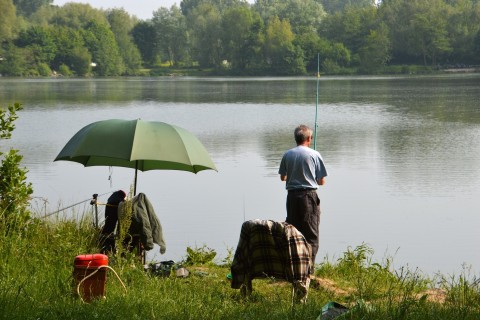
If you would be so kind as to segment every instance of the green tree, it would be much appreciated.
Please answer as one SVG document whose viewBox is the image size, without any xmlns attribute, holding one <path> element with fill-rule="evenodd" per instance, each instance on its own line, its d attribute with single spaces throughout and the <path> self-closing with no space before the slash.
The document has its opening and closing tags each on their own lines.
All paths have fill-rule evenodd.
<svg viewBox="0 0 480 320">
<path fill-rule="evenodd" d="M 209 4 L 215 7 L 219 12 L 223 12 L 229 8 L 244 4 L 248 4 L 247 0 L 182 0 L 180 3 L 180 8 L 184 16 L 188 16 L 194 9 L 204 4 Z"/>
<path fill-rule="evenodd" d="M 330 13 L 328 14 L 333 14 L 339 12 L 344 11 L 346 7 L 366 8 L 369 7 L 375 6 L 376 1 L 374 0 L 320 0 L 320 2 L 323 6 L 326 12 Z"/>
<path fill-rule="evenodd" d="M 391 49 L 390 40 L 388 36 L 388 29 L 385 24 L 381 24 L 377 30 L 371 30 L 364 43 L 363 47 L 361 48 L 359 53 L 360 57 L 360 66 L 363 71 L 369 73 L 374 72 L 378 70 L 382 67 L 386 65 L 390 59 Z"/>
<path fill-rule="evenodd" d="M 24 50 L 17 48 L 12 42 L 8 42 L 2 45 L 2 57 L 0 61 L 0 74 L 4 75 L 13 76 L 20 76 L 24 75 L 25 71 L 26 63 L 23 53 Z"/>
<path fill-rule="evenodd" d="M 64 5 L 57 10 L 49 22 L 51 24 L 68 27 L 79 30 L 87 28 L 91 25 L 92 21 L 98 24 L 104 24 L 109 25 L 105 15 L 103 11 L 96 9 L 92 8 L 89 4 L 85 4 L 70 2 Z"/>
<path fill-rule="evenodd" d="M 476 58 L 477 59 L 473 61 L 476 63 L 480 63 L 480 30 L 479 30 L 476 35 L 474 39 L 473 51 L 474 55 Z"/>
<path fill-rule="evenodd" d="M 280 20 L 277 16 L 270 19 L 266 28 L 265 39 L 265 46 L 264 51 L 266 64 L 268 65 L 269 69 L 272 74 L 286 75 L 293 74 L 304 74 L 306 71 L 303 59 L 303 53 L 299 47 L 294 45 L 293 43 L 295 36 L 291 28 L 290 23 L 286 20 Z"/>
<path fill-rule="evenodd" d="M 18 152 L 18 150 L 11 149 L 5 154 L 0 151 L 0 156 L 4 156 L 0 163 L 0 221 L 5 222 L 10 228 L 16 225 L 22 225 L 29 217 L 29 213 L 27 209 L 29 204 L 30 196 L 33 192 L 32 184 L 27 182 L 27 176 L 28 170 L 19 166 L 23 157 Z M 22 109 L 20 104 L 16 103 L 13 105 L 9 105 L 6 110 L 0 107 L 0 139 L 10 139 L 15 128 L 14 123 L 18 117 L 16 113 Z"/>
<path fill-rule="evenodd" d="M 110 27 L 114 35 L 119 48 L 120 54 L 126 69 L 126 74 L 133 75 L 137 74 L 142 64 L 140 53 L 133 40 L 131 32 L 137 20 L 133 18 L 123 9 L 113 9 L 106 12 L 106 16 L 110 24 Z"/>
<path fill-rule="evenodd" d="M 14 6 L 12 0 L 0 0 L 0 43 L 6 40 L 13 38 L 15 28 L 14 27 L 16 23 L 16 11 Z"/>
<path fill-rule="evenodd" d="M 480 1 L 464 0 L 457 0 L 450 6 L 449 11 L 447 27 L 448 37 L 450 39 L 451 47 L 454 49 L 449 57 L 450 63 L 476 63 L 478 55 L 475 51 L 475 37 L 480 29 Z"/>
<path fill-rule="evenodd" d="M 246 5 L 233 7 L 225 11 L 222 17 L 222 40 L 224 51 L 224 56 L 231 65 L 232 69 L 243 74 L 256 69 L 261 65 L 261 52 L 263 41 L 263 21 L 258 13 L 252 10 Z"/>
<path fill-rule="evenodd" d="M 347 6 L 342 12 L 338 12 L 325 18 L 322 23 L 320 34 L 333 43 L 342 43 L 352 54 L 353 63 L 357 64 L 360 62 L 359 53 L 365 46 L 368 38 L 372 30 L 376 30 L 377 26 L 376 7 L 363 7 Z"/>
<path fill-rule="evenodd" d="M 317 31 L 321 21 L 325 16 L 326 14 L 322 6 L 318 1 L 312 0 L 286 0 L 282 1 L 274 0 L 257 0 L 254 5 L 255 10 L 259 12 L 265 23 L 275 16 L 282 20 L 289 20 L 293 33 L 298 34 L 309 31 Z"/>
<path fill-rule="evenodd" d="M 16 45 L 21 48 L 29 48 L 33 55 L 33 59 L 35 64 L 43 63 L 50 64 L 53 60 L 56 54 L 57 50 L 54 38 L 52 35 L 51 28 L 47 27 L 33 26 L 26 30 L 21 32 L 15 42 Z"/>
<path fill-rule="evenodd" d="M 47 6 L 43 6 L 41 7 L 36 11 L 28 18 L 28 22 L 30 26 L 36 25 L 37 26 L 48 26 L 53 19 L 53 17 L 59 9 L 59 7 L 51 5 Z"/>
<path fill-rule="evenodd" d="M 53 3 L 53 0 L 13 0 L 14 5 L 16 6 L 17 12 L 20 15 L 27 17 L 29 17 L 34 13 L 41 7 L 44 6 L 48 6 Z"/>
<path fill-rule="evenodd" d="M 159 49 L 157 47 L 158 43 L 154 40 L 156 37 L 155 27 L 151 21 L 141 21 L 135 25 L 132 31 L 133 39 L 136 45 L 140 52 L 143 62 L 148 65 L 152 66 L 156 64 Z"/>
<path fill-rule="evenodd" d="M 113 33 L 107 24 L 101 24 L 93 20 L 82 32 L 86 46 L 92 55 L 92 59 L 95 64 L 93 71 L 96 75 L 103 76 L 119 76 L 125 72 L 125 67 L 120 54 L 118 46 Z"/>
<path fill-rule="evenodd" d="M 189 13 L 187 17 L 188 30 L 191 35 L 191 53 L 193 60 L 197 60 L 201 67 L 217 67 L 221 66 L 222 58 L 222 48 L 221 37 L 222 31 L 220 26 L 221 24 L 221 16 L 219 11 L 214 5 L 207 3 L 203 3 L 192 9 Z"/>
<path fill-rule="evenodd" d="M 306 63 L 306 68 L 309 73 L 316 73 L 318 68 L 318 62 L 320 62 L 320 70 L 323 72 L 336 73 L 343 67 L 347 67 L 351 61 L 351 55 L 349 50 L 341 43 L 333 43 L 324 38 L 320 38 L 317 33 L 305 33 L 296 37 L 294 42 L 301 47 L 304 53 L 304 59 Z"/>
<path fill-rule="evenodd" d="M 382 21 L 384 21 L 390 31 L 390 37 L 392 45 L 392 59 L 397 62 L 414 62 L 415 57 L 426 65 L 430 61 L 432 65 L 436 65 L 438 56 L 447 55 L 451 50 L 450 39 L 448 38 L 447 27 L 449 11 L 447 6 L 443 0 L 414 0 L 410 1 L 398 0 L 383 1 L 379 8 L 379 12 Z"/>
<path fill-rule="evenodd" d="M 413 52 L 421 52 L 425 66 L 426 65 L 429 58 L 433 67 L 437 64 L 437 57 L 441 54 L 447 53 L 451 51 L 449 40 L 447 34 L 447 9 L 444 0 L 422 0 L 424 1 L 419 1 L 415 7 L 415 13 L 410 21 L 412 25 L 412 28 L 410 48 Z"/>
<path fill-rule="evenodd" d="M 85 45 L 85 43 L 81 32 L 75 29 L 63 26 L 58 26 L 53 30 L 57 51 L 52 67 L 56 70 L 60 70 L 60 66 L 64 65 L 68 67 L 69 71 L 73 72 L 76 76 L 85 76 L 91 73 L 91 69 L 92 57 Z"/>
<path fill-rule="evenodd" d="M 173 6 L 169 9 L 161 8 L 153 13 L 152 21 L 155 31 L 155 39 L 157 46 L 160 50 L 163 57 L 166 57 L 170 65 L 176 65 L 181 60 L 188 60 L 188 37 L 186 21 L 180 10 L 177 6 Z"/>
</svg>

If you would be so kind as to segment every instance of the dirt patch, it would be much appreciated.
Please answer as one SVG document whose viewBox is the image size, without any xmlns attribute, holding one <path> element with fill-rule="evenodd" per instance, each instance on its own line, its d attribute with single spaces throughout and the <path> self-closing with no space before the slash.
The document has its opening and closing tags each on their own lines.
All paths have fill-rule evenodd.
<svg viewBox="0 0 480 320">
<path fill-rule="evenodd" d="M 444 303 L 446 299 L 446 295 L 447 295 L 445 290 L 436 288 L 438 289 L 430 289 L 420 293 L 416 295 L 417 299 L 419 299 L 424 296 L 426 295 L 426 297 L 427 301 L 437 303 L 443 304 Z"/>
<path fill-rule="evenodd" d="M 336 282 L 330 279 L 316 277 L 312 277 L 311 282 L 311 287 L 316 288 L 322 288 L 338 296 L 342 296 L 351 294 L 354 290 L 353 288 L 340 288 L 336 283 Z"/>
<path fill-rule="evenodd" d="M 330 292 L 337 296 L 345 296 L 349 295 L 353 293 L 355 289 L 353 288 L 342 288 L 334 281 L 330 279 L 317 277 L 312 277 L 310 287 L 317 289 L 321 288 Z M 430 302 L 442 304 L 445 302 L 447 294 L 445 290 L 436 288 L 434 289 L 429 289 L 419 293 L 414 298 L 419 299 L 426 295 L 426 300 Z"/>
</svg>

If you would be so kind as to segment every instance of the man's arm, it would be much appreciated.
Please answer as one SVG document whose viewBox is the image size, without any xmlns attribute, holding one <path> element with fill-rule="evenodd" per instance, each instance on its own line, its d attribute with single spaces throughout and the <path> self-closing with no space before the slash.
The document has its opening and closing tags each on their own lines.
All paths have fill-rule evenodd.
<svg viewBox="0 0 480 320">
<path fill-rule="evenodd" d="M 280 180 L 282 181 L 286 181 L 287 177 L 286 175 L 280 175 Z"/>
<path fill-rule="evenodd" d="M 324 185 L 325 183 L 325 177 L 320 178 L 322 179 L 317 180 L 318 185 Z"/>
</svg>

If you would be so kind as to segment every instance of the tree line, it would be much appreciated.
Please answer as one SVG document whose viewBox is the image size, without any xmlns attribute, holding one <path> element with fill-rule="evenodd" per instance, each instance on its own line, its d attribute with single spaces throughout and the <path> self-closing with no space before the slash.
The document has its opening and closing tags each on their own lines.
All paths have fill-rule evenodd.
<svg viewBox="0 0 480 320">
<path fill-rule="evenodd" d="M 323 73 L 376 73 L 395 70 L 407 65 L 420 65 L 426 68 L 440 68 L 446 66 L 463 66 L 480 64 L 480 0 L 255 0 L 254 4 L 243 0 L 184 0 L 169 8 L 161 7 L 152 13 L 152 19 L 141 20 L 122 9 L 98 10 L 87 4 L 71 2 L 60 7 L 52 4 L 54 0 L 0 0 L 0 74 L 10 76 L 45 76 L 57 73 L 66 76 L 113 76 L 154 74 L 157 67 L 164 66 L 175 68 L 194 68 L 211 71 L 217 74 L 242 75 L 299 75 L 316 72 L 318 67 Z"/>
</svg>

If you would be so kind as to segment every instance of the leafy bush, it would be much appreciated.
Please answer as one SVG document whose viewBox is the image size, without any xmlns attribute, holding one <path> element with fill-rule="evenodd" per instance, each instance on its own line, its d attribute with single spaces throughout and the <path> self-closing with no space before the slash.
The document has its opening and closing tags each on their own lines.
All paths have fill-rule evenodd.
<svg viewBox="0 0 480 320">
<path fill-rule="evenodd" d="M 52 72 L 48 64 L 44 63 L 39 63 L 37 67 L 37 70 L 40 76 L 45 76 L 43 77 L 51 76 Z"/>
<path fill-rule="evenodd" d="M 22 226 L 23 222 L 27 221 L 29 217 L 28 207 L 30 196 L 33 192 L 32 184 L 26 182 L 28 170 L 19 166 L 23 157 L 18 152 L 18 150 L 11 149 L 8 153 L 4 154 L 0 150 L 0 156 L 4 155 L 0 162 L 0 220 L 9 226 L 8 230 L 15 226 Z M 16 103 L 13 105 L 9 105 L 7 110 L 0 108 L 0 139 L 10 139 L 13 131 L 15 127 L 14 122 L 18 117 L 16 112 L 22 109 L 20 104 Z"/>
<path fill-rule="evenodd" d="M 205 245 L 201 246 L 203 247 L 197 247 L 192 249 L 191 247 L 187 247 L 187 256 L 185 260 L 185 265 L 202 265 L 212 263 L 216 255 L 216 253 L 213 249 L 209 248 Z"/>
<path fill-rule="evenodd" d="M 65 76 L 67 77 L 72 75 L 73 74 L 69 67 L 67 65 L 63 64 L 61 64 L 58 71 L 60 75 Z"/>
</svg>

